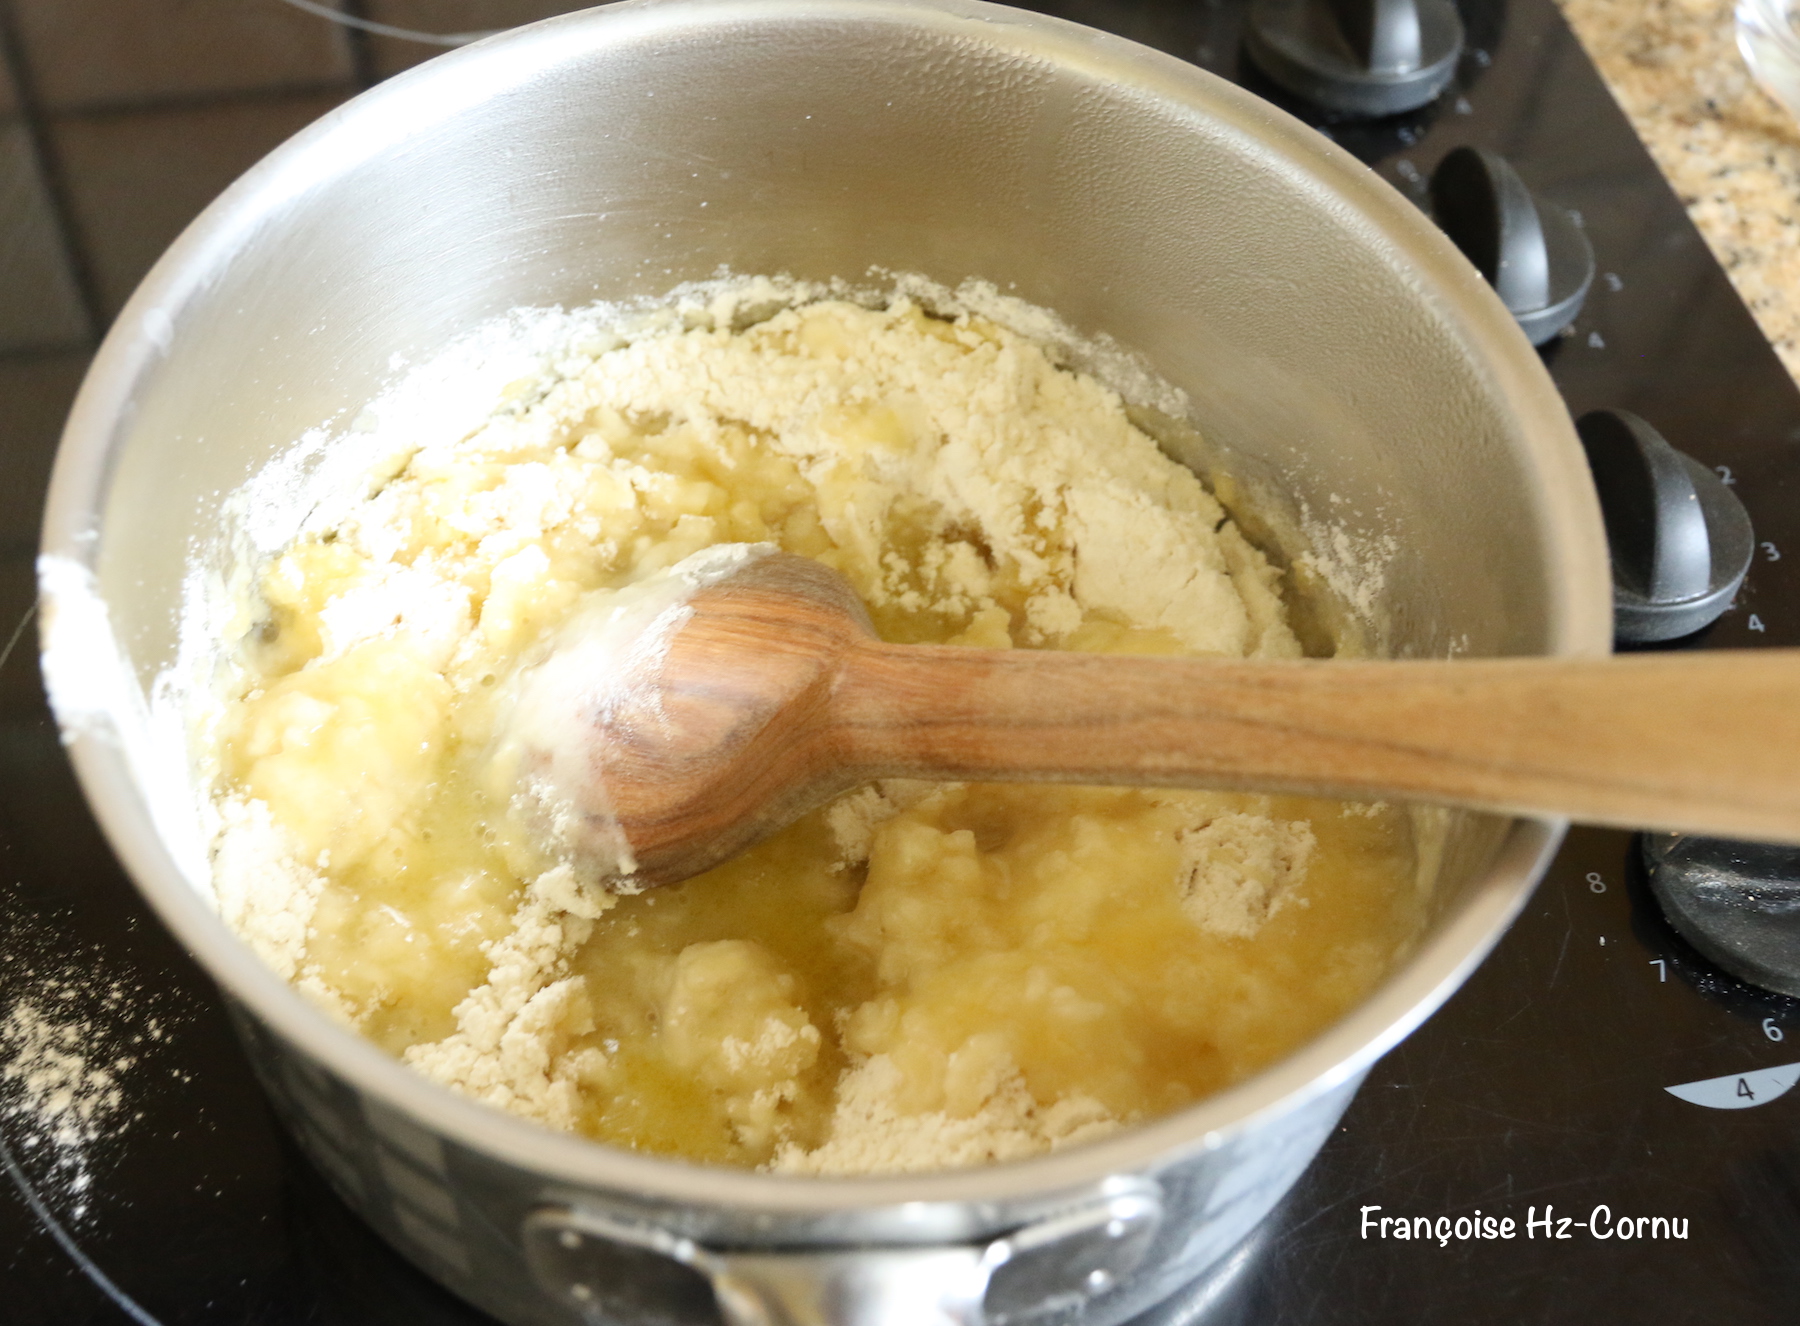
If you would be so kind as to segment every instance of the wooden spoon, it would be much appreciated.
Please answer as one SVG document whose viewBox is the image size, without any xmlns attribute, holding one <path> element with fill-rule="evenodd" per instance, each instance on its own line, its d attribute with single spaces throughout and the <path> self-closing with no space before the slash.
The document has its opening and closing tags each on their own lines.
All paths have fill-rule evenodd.
<svg viewBox="0 0 1800 1326">
<path fill-rule="evenodd" d="M 1398 798 L 1631 827 L 1652 826 L 1725 836 L 1800 841 L 1800 650 L 1677 653 L 1604 658 L 1383 661 L 1227 661 L 882 644 L 849 585 L 823 565 L 791 554 L 739 545 L 702 554 L 627 609 L 575 627 L 523 681 L 515 732 L 525 781 L 558 848 L 626 890 L 680 880 L 721 862 L 836 795 L 878 777 L 1220 787 L 1362 799 Z"/>
</svg>

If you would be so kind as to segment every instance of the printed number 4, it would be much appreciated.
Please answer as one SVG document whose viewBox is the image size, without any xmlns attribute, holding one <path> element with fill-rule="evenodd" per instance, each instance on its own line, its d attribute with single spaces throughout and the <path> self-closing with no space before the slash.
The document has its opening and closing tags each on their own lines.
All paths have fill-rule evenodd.
<svg viewBox="0 0 1800 1326">
<path fill-rule="evenodd" d="M 1758 615 L 1754 613 L 1750 615 L 1746 624 L 1749 631 L 1761 633 L 1766 631 L 1766 627 Z"/>
<path fill-rule="evenodd" d="M 1740 1078 L 1737 1082 L 1735 1094 L 1740 1097 L 1753 1100 L 1755 1099 L 1754 1093 L 1749 1086 L 1746 1079 Z"/>
</svg>

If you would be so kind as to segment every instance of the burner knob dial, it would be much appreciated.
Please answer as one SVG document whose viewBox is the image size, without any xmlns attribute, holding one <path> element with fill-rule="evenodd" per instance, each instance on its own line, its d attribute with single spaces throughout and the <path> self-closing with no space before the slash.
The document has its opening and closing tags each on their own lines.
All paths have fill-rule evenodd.
<svg viewBox="0 0 1800 1326">
<path fill-rule="evenodd" d="M 1386 116 L 1412 110 L 1433 100 L 1452 78 L 1464 44 L 1463 25 L 1451 0 L 1251 0 L 1246 29 L 1246 48 L 1253 61 L 1285 90 L 1328 110 L 1366 117 Z"/>
<path fill-rule="evenodd" d="M 1616 638 L 1625 643 L 1645 644 L 1673 640 L 1709 625 L 1730 605 L 1747 572 L 1754 550 L 1752 528 L 1743 506 L 1716 473 L 1671 446 L 1643 419 L 1624 411 L 1594 411 L 1582 417 L 1576 426 L 1596 482 L 1612 557 Z"/>
<path fill-rule="evenodd" d="M 1578 315 L 1595 273 L 1595 259 L 1586 235 L 1566 210 L 1538 203 L 1505 158 L 1484 149 L 1461 146 L 1445 156 L 1431 176 L 1429 187 L 1434 219 L 1490 283 L 1534 345 L 1550 340 Z"/>
<path fill-rule="evenodd" d="M 1642 846 L 1650 886 L 1671 926 L 1704 956 L 1735 977 L 1765 989 L 1800 997 L 1800 848 L 1714 839 L 1678 834 L 1646 834 Z"/>
</svg>

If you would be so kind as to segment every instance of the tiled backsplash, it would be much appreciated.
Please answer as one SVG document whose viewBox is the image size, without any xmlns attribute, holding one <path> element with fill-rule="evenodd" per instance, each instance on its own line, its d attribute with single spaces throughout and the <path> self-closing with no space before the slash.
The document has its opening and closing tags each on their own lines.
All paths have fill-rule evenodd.
<svg viewBox="0 0 1800 1326">
<path fill-rule="evenodd" d="M 207 203 L 266 153 L 313 120 L 378 80 L 446 49 L 348 28 L 279 0 L 0 0 L 0 582 L 28 577 L 45 483 L 63 418 L 100 336 L 157 257 Z M 347 16 L 389 26 L 443 33 L 494 30 L 585 7 L 569 0 L 322 0 Z M 11 635 L 11 617 L 0 621 L 0 638 Z"/>
<path fill-rule="evenodd" d="M 205 205 L 275 146 L 354 94 L 349 84 L 326 91 L 160 104 L 126 112 L 85 113 L 53 117 L 48 127 L 49 149 L 60 168 L 75 241 L 90 264 L 102 319 L 113 318 L 149 267 Z"/>
<path fill-rule="evenodd" d="M 0 116 L 12 116 L 17 112 L 19 105 L 17 94 L 10 71 L 4 63 L 0 63 Z"/>
<path fill-rule="evenodd" d="M 588 6 L 584 3 L 561 0 L 362 0 L 356 10 L 371 20 L 395 27 L 440 34 L 486 31 L 521 25 Z M 373 35 L 369 40 L 374 71 L 381 76 L 391 75 L 431 57 L 439 49 L 416 42 Z"/>
<path fill-rule="evenodd" d="M 91 332 L 88 312 L 75 280 L 65 243 L 28 130 L 16 116 L 0 125 L 0 330 L 0 353 L 85 344 Z"/>
<path fill-rule="evenodd" d="M 344 29 L 277 0 L 8 0 L 36 103 L 48 112 L 142 105 L 170 99 L 191 100 L 227 94 L 348 83 L 352 76 L 351 42 Z"/>
</svg>

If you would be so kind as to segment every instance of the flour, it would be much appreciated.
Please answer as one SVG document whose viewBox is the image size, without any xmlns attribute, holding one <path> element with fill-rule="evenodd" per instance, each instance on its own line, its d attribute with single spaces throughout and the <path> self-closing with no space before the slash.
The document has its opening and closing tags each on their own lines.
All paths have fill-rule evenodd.
<svg viewBox="0 0 1800 1326">
<path fill-rule="evenodd" d="M 490 947 L 491 976 L 455 1009 L 458 1031 L 440 1042 L 411 1047 L 404 1060 L 428 1076 L 473 1097 L 555 1127 L 573 1128 L 579 1112 L 578 1084 L 597 1056 L 592 1049 L 568 1055 L 568 1039 L 592 1029 L 583 978 L 565 976 L 569 950 L 586 938 L 591 920 L 558 907 L 554 900 L 572 887 L 566 872 L 553 871 L 540 878 L 545 887 L 532 890 L 517 915 L 513 932 Z"/>
<path fill-rule="evenodd" d="M 1177 834 L 1182 850 L 1181 883 L 1184 909 L 1199 925 L 1212 932 L 1239 938 L 1252 937 L 1283 907 L 1299 898 L 1298 889 L 1317 841 L 1309 823 L 1274 819 L 1232 810 L 1207 817 Z"/>
<path fill-rule="evenodd" d="M 220 735 L 213 872 L 221 913 L 274 969 L 441 1084 L 554 1127 L 591 1131 L 639 1096 L 633 1065 L 653 1053 L 675 1080 L 703 1083 L 718 1135 L 714 1151 L 805 1174 L 885 1172 L 1009 1160 L 1098 1136 L 1181 1094 L 1136 1087 L 1128 1065 L 1110 1078 L 1111 1105 L 1075 1086 L 1034 1094 L 1029 1042 L 981 1030 L 936 1049 L 914 1032 L 956 1022 L 904 1003 L 965 954 L 939 945 L 964 922 L 937 879 L 1073 881 L 1061 925 L 1028 926 L 1000 912 L 976 937 L 1021 978 L 992 977 L 996 992 L 1035 1001 L 1043 1037 L 1135 1018 L 1096 1002 L 1081 913 L 1102 906 L 1109 872 L 1154 838 L 1129 868 L 1169 889 L 1172 923 L 1221 940 L 1247 940 L 1308 891 L 1317 845 L 1307 822 L 1262 812 L 1253 798 L 1167 792 L 1123 800 L 1046 790 L 1016 803 L 977 788 L 890 780 L 847 796 L 823 814 L 821 878 L 871 881 L 855 911 L 830 921 L 815 943 L 873 956 L 880 997 L 814 1018 L 803 986 L 763 944 L 700 930 L 676 954 L 620 949 L 605 967 L 591 954 L 657 920 L 649 909 L 614 927 L 617 898 L 522 834 L 499 726 L 516 678 L 572 614 L 614 612 L 657 573 L 714 544 L 770 543 L 816 557 L 845 575 L 888 638 L 981 646 L 1298 658 L 1277 568 L 1247 542 L 1205 485 L 1132 424 L 1119 392 L 1068 365 L 1109 364 L 1135 404 L 1179 414 L 1182 402 L 1109 348 L 1084 346 L 1046 315 L 977 286 L 953 293 L 907 278 L 884 295 L 755 279 L 682 291 L 661 307 L 512 316 L 412 374 L 335 445 L 311 436 L 237 501 L 259 563 L 244 603 L 193 618 L 242 622 Z M 673 1150 L 652 1110 L 616 1134 Z M 1034 958 L 1031 935 L 1062 937 Z"/>
<path fill-rule="evenodd" d="M 141 1069 L 146 1052 L 168 1036 L 168 1018 L 151 1011 L 151 1002 L 127 982 L 92 972 L 41 973 L 26 965 L 8 970 L 9 985 L 18 990 L 0 1015 L 0 1126 L 38 1193 L 63 1219 L 80 1224 L 90 1215 L 100 1159 L 136 1117 L 128 1109 L 125 1087 L 130 1074 Z"/>
<path fill-rule="evenodd" d="M 11 1056 L 0 1073 L 8 1101 L 0 1110 L 8 1122 L 23 1124 L 25 1150 L 45 1153 L 53 1184 L 66 1195 L 69 1218 L 80 1221 L 87 1213 L 92 1176 L 89 1152 L 123 1104 L 118 1078 L 133 1062 L 130 1055 L 96 1063 L 90 1059 L 93 1026 L 84 1022 L 61 1020 L 57 1007 L 19 998 L 12 1003 L 0 1025 L 0 1038 Z"/>
<path fill-rule="evenodd" d="M 215 894 L 222 917 L 285 981 L 298 977 L 304 960 L 307 936 L 324 882 L 318 870 L 301 863 L 289 835 L 273 821 L 267 803 L 230 796 L 219 801 L 220 828 L 214 846 Z"/>
<path fill-rule="evenodd" d="M 1224 511 L 1191 473 L 1171 464 L 1128 421 L 1117 397 L 1089 378 L 1062 372 L 1031 343 L 997 329 L 987 344 L 911 335 L 905 318 L 846 311 L 785 316 L 792 324 L 753 340 L 721 330 L 642 340 L 607 355 L 596 371 L 552 389 L 533 428 L 544 429 L 597 412 L 679 416 L 704 435 L 729 420 L 764 435 L 819 482 L 844 472 L 841 495 L 821 512 L 827 533 L 854 557 L 876 602 L 931 602 L 948 611 L 992 604 L 987 565 L 997 560 L 1015 566 L 1026 589 L 1027 643 L 1044 644 L 1074 632 L 1083 609 L 1112 612 L 1140 626 L 1167 630 L 1191 650 L 1230 655 L 1295 656 L 1299 649 L 1282 625 L 1273 572 L 1224 521 Z M 883 539 L 892 511 L 901 502 L 928 502 L 943 511 L 946 536 L 924 563 L 932 574 L 923 587 L 893 572 Z M 539 526 L 539 513 L 509 496 L 494 513 L 475 503 L 465 520 L 482 537 Z M 845 456 L 845 416 L 872 435 Z M 553 481 L 533 473 L 531 491 L 552 502 Z M 984 550 L 952 534 L 958 525 L 981 532 Z M 791 337 L 816 353 L 802 358 L 786 343 Z"/>
<path fill-rule="evenodd" d="M 1377 608 L 1386 587 L 1386 571 L 1401 549 L 1393 534 L 1355 534 L 1337 519 L 1322 516 L 1301 502 L 1301 532 L 1309 547 L 1297 556 L 1296 563 L 1316 575 L 1358 622 L 1374 622 Z M 1342 500 L 1333 495 L 1332 504 L 1340 505 Z"/>
<path fill-rule="evenodd" d="M 876 1055 L 847 1074 L 841 1083 L 831 1139 L 817 1148 L 785 1147 L 770 1166 L 774 1172 L 831 1176 L 901 1173 L 928 1167 L 955 1168 L 1023 1159 L 1050 1150 L 1096 1140 L 1117 1130 L 1122 1124 L 1100 1103 L 1086 1096 L 1068 1096 L 1045 1107 L 1034 1098 L 1016 1068 L 988 1072 L 976 1107 L 964 1116 L 941 1110 L 903 1114 L 893 1103 L 903 1090 L 902 1073 L 890 1057 Z"/>
</svg>

